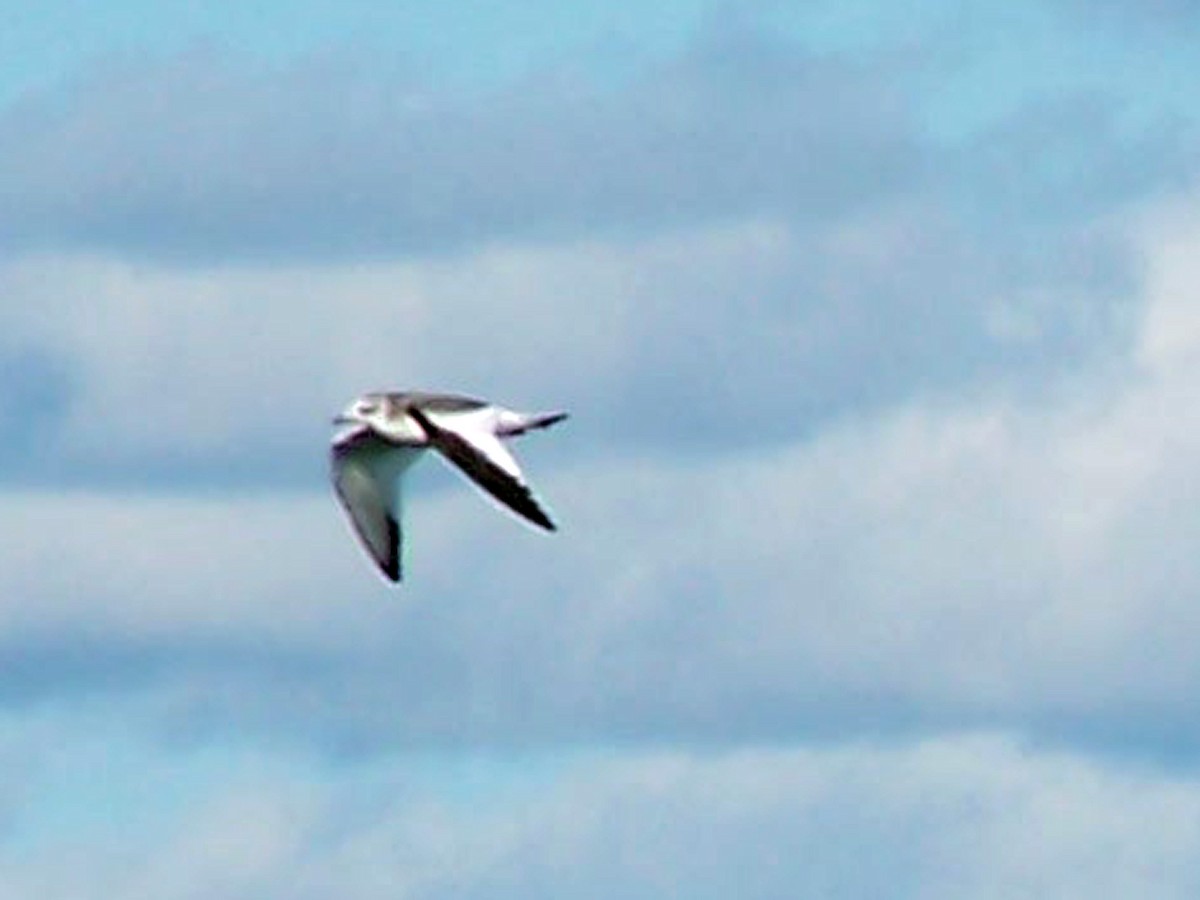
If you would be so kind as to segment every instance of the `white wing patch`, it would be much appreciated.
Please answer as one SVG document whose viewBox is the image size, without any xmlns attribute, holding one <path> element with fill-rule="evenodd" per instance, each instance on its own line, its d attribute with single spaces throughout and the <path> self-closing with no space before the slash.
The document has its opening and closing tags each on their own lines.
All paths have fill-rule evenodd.
<svg viewBox="0 0 1200 900">
<path fill-rule="evenodd" d="M 526 484 L 523 474 L 515 458 L 496 435 L 500 420 L 497 409 L 492 406 L 463 413 L 437 414 L 426 414 L 427 418 L 440 428 L 454 433 L 466 441 L 491 462 L 522 485 Z"/>
<path fill-rule="evenodd" d="M 444 415 L 435 420 L 416 407 L 409 413 L 424 430 L 431 445 L 488 493 L 515 512 L 543 528 L 554 531 L 555 525 L 533 496 L 515 459 L 494 434 L 495 416 L 491 410 L 485 417 L 477 414 L 450 416 Z"/>
<path fill-rule="evenodd" d="M 475 428 L 469 429 L 449 428 L 471 445 L 481 454 L 521 485 L 525 485 L 526 481 L 515 458 L 495 435 Z"/>
<path fill-rule="evenodd" d="M 332 478 L 336 492 L 363 546 L 390 580 L 398 581 L 401 576 L 402 537 L 401 526 L 401 480 L 404 473 L 419 457 L 421 448 L 398 447 L 382 441 L 364 427 L 340 436 L 333 446 L 331 456 Z"/>
</svg>

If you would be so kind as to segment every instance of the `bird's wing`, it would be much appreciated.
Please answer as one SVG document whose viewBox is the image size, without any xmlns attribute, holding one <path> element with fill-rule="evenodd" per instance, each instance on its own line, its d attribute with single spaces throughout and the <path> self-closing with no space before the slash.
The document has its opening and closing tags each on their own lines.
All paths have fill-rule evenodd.
<svg viewBox="0 0 1200 900">
<path fill-rule="evenodd" d="M 388 579 L 396 583 L 401 579 L 403 537 L 400 524 L 401 476 L 420 454 L 420 449 L 398 446 L 382 440 L 367 427 L 360 427 L 336 438 L 331 449 L 331 476 L 335 490 L 361 543 Z"/>
<path fill-rule="evenodd" d="M 409 413 L 425 432 L 430 444 L 487 492 L 514 511 L 543 528 L 554 532 L 555 525 L 534 498 L 514 458 L 480 418 L 468 416 L 443 416 L 435 423 L 417 407 L 411 407 Z"/>
</svg>

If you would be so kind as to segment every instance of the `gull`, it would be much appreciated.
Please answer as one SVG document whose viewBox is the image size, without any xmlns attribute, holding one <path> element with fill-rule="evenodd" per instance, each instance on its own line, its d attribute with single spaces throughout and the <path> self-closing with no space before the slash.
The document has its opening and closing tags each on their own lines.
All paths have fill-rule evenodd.
<svg viewBox="0 0 1200 900">
<path fill-rule="evenodd" d="M 404 473 L 429 449 L 435 450 L 499 502 L 539 527 L 553 532 L 556 526 L 535 499 L 515 459 L 501 441 L 549 426 L 567 418 L 567 412 L 521 413 L 482 400 L 454 394 L 419 392 L 369 392 L 352 401 L 332 422 L 348 427 L 335 435 L 331 447 L 331 477 L 337 495 L 361 543 L 387 579 L 398 583 L 402 576 L 403 533 L 401 528 L 402 484 Z"/>
</svg>

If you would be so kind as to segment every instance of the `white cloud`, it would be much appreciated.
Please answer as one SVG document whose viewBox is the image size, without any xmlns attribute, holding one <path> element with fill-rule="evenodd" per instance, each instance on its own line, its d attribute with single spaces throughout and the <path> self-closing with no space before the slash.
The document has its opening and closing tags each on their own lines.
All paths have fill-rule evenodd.
<svg viewBox="0 0 1200 900">
<path fill-rule="evenodd" d="M 992 898 L 1013 896 L 1190 897 L 1200 885 L 1194 849 L 1200 834 L 1200 790 L 1193 776 L 1132 771 L 1069 754 L 1032 751 L 999 737 L 961 735 L 919 743 L 738 750 L 730 753 L 636 752 L 585 755 L 554 776 L 533 780 L 498 804 L 461 802 L 417 776 L 403 754 L 359 772 L 347 766 L 320 774 L 260 763 L 258 781 L 248 782 L 243 771 L 199 809 L 191 807 L 150 836 L 113 829 L 73 846 L 48 833 L 34 846 L 0 854 L 0 884 L 10 896 L 69 897 L 344 897 L 355 900 L 383 897 L 626 897 L 833 896 Z"/>
<path fill-rule="evenodd" d="M 451 371 L 469 383 L 499 369 L 515 381 L 544 341 L 551 356 L 568 355 L 583 366 L 612 339 L 599 316 L 593 329 L 568 330 L 549 292 L 521 297 L 529 277 L 519 252 L 498 257 L 490 254 L 465 262 L 458 272 L 451 263 L 420 265 L 387 264 L 322 268 L 169 270 L 99 259 L 34 258 L 7 266 L 3 282 L 15 300 L 1 312 L 11 340 L 46 346 L 67 360 L 75 375 L 78 397 L 54 433 L 60 454 L 77 462 L 195 460 L 253 455 L 258 440 L 274 451 L 282 438 L 296 454 L 295 439 L 311 439 L 313 456 L 323 457 L 329 416 L 360 389 L 436 382 Z M 568 299 L 578 320 L 589 308 L 576 293 Z M 491 344 L 487 360 L 480 359 L 481 344 Z"/>
<path fill-rule="evenodd" d="M 0 516 L 0 759 L 0 896 L 55 897 L 912 896 L 1196 896 L 1200 787 L 1188 765 L 1200 744 L 1196 713 L 1200 438 L 1195 197 L 1149 212 L 1127 236 L 1115 225 L 1130 198 L 1180 170 L 1181 133 L 1143 131 L 1105 102 L 1039 101 L 950 153 L 924 146 L 907 87 L 863 68 L 743 35 L 603 91 L 565 79 L 472 100 L 427 95 L 421 104 L 367 72 L 261 71 L 198 54 L 146 72 L 131 69 L 0 113 L 0 234 L 8 236 L 0 264 L 0 420 L 10 429 Z M 409 581 L 397 593 L 379 583 L 323 482 L 327 415 L 359 389 L 395 385 L 459 388 L 522 405 L 567 406 L 576 418 L 522 449 L 530 476 L 564 528 L 551 537 L 521 527 L 454 480 L 423 469 L 410 509 Z M 462 749 L 552 762 L 498 799 L 421 781 L 414 757 L 453 759 Z M 182 756 L 235 747 L 256 763 L 189 766 Z M 1141 249 L 1147 280 L 1137 283 L 1130 249 Z"/>
<path fill-rule="evenodd" d="M 313 473 L 319 468 L 327 416 L 362 389 L 409 385 L 464 389 L 520 405 L 561 405 L 579 412 L 574 429 L 606 444 L 683 442 L 711 446 L 784 439 L 811 430 L 832 412 L 892 402 L 910 392 L 1015 371 L 1062 366 L 1059 351 L 1087 344 L 1097 353 L 1120 335 L 1102 292 L 1091 291 L 1084 315 L 1074 293 L 1060 310 L 1050 301 L 1022 311 L 1026 338 L 1016 343 L 994 323 L 1013 302 L 1002 272 L 977 273 L 980 249 L 954 235 L 942 212 L 904 205 L 810 232 L 776 220 L 745 220 L 639 240 L 590 240 L 558 245 L 495 245 L 461 256 L 400 262 L 171 268 L 104 257 L 34 255 L 0 265 L 0 288 L 10 300 L 0 312 L 7 347 L 32 348 L 73 391 L 56 414 L 26 423 L 14 396 L 9 414 L 22 433 L 36 426 L 38 440 L 20 445 L 16 469 L 69 474 L 76 484 L 103 483 L 105 473 L 118 468 L 135 484 L 163 471 L 209 477 Z M 949 256 L 962 275 L 929 287 Z M 994 299 L 964 302 L 966 294 Z"/>
<path fill-rule="evenodd" d="M 556 445 L 580 444 L 573 422 L 522 447 L 532 480 L 564 525 L 558 536 L 533 535 L 447 475 L 444 495 L 421 494 L 410 506 L 410 581 L 392 606 L 344 527 L 319 467 L 324 435 L 313 436 L 313 493 L 205 496 L 36 492 L 9 496 L 0 563 L 9 653 L 35 653 L 38 690 L 77 692 L 81 676 L 117 668 L 157 718 L 179 724 L 197 716 L 215 730 L 274 729 L 317 741 L 525 740 L 624 735 L 664 741 L 699 735 L 724 743 L 765 735 L 947 727 L 977 721 L 1039 734 L 1155 745 L 1179 737 L 1193 744 L 1191 687 L 1200 671 L 1189 637 L 1198 621 L 1194 475 L 1200 420 L 1190 412 L 1199 374 L 1171 316 L 1186 320 L 1190 262 L 1149 230 L 1147 321 L 1131 365 L 1065 384 L 1055 396 L 1002 398 L 982 392 L 934 401 L 919 399 L 825 429 L 809 439 L 681 460 L 650 457 L 618 440 L 584 449 L 573 465 L 539 466 Z M 502 253 L 457 270 L 388 270 L 422 323 L 438 297 L 468 317 L 473 275 L 501 270 L 509 276 L 508 312 L 530 277 L 516 254 Z M 194 339 L 165 301 L 144 314 L 208 355 L 183 390 L 235 391 L 202 326 Z M 535 262 L 540 275 L 586 267 L 643 273 L 685 252 L 657 245 L 627 271 L 602 247 Z M 574 353 L 602 358 L 628 337 L 626 321 L 576 343 Z M 383 311 L 375 287 L 345 293 L 351 315 L 375 310 L 399 334 L 405 314 Z M 97 399 L 141 365 L 102 357 L 96 338 Z M 301 308 L 291 321 L 317 358 L 338 350 Z M 566 333 L 573 313 L 531 298 L 542 333 Z M 735 253 L 776 253 L 774 231 L 727 235 Z M 505 343 L 496 354 L 518 385 L 524 356 Z M 354 365 L 297 360 L 297 371 L 326 370 L 333 383 Z M 224 439 L 255 426 L 232 400 Z M 268 365 L 284 404 L 302 404 L 295 387 Z M 87 330 L 64 318 L 54 325 L 87 349 Z M 155 296 L 187 295 L 173 274 Z M 433 463 L 418 473 L 418 485 L 434 484 Z M 130 415 L 129 430 L 153 431 L 145 419 Z M 100 408 L 117 420 L 129 413 L 101 400 Z"/>
<path fill-rule="evenodd" d="M 0 567 L 10 648 L 32 635 L 59 637 L 42 662 L 48 678 L 78 635 L 110 648 L 191 647 L 175 664 L 148 666 L 133 686 L 154 684 L 155 707 L 174 717 L 202 708 L 217 729 L 272 728 L 324 740 L 520 739 L 631 734 L 658 741 L 700 734 L 722 743 L 777 733 L 886 730 L 911 721 L 942 728 L 965 718 L 1040 733 L 1091 727 L 1121 741 L 1150 743 L 1187 722 L 1197 665 L 1190 639 L 1196 585 L 1188 462 L 1172 452 L 1198 433 L 1185 418 L 1157 418 L 1147 429 L 1140 391 L 1095 410 L 914 410 L 844 428 L 807 444 L 680 465 L 628 457 L 558 470 L 534 481 L 558 512 L 564 531 L 549 538 L 522 528 L 459 484 L 410 504 L 410 580 L 393 604 L 356 548 L 329 496 L 238 498 L 27 496 L 10 505 Z M 287 660 L 310 660 L 298 674 Z"/>
</svg>

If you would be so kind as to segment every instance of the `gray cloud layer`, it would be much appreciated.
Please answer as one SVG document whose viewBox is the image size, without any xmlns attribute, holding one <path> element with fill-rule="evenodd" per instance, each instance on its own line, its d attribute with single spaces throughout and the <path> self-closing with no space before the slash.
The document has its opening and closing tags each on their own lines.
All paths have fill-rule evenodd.
<svg viewBox="0 0 1200 900">
<path fill-rule="evenodd" d="M 564 240 L 599 231 L 629 233 L 750 216 L 777 216 L 804 223 L 824 223 L 895 196 L 947 184 L 988 221 L 1011 221 L 1004 209 L 1031 203 L 1036 215 L 1068 219 L 1177 170 L 1181 136 L 1165 130 L 1125 136 L 1115 127 L 1116 112 L 1094 97 L 1065 97 L 952 153 L 922 135 L 912 78 L 920 64 L 900 56 L 888 65 L 813 55 L 786 43 L 739 30 L 618 85 L 601 86 L 568 72 L 552 72 L 488 94 L 455 96 L 346 62 L 312 61 L 274 70 L 209 53 L 95 71 L 68 88 L 29 97 L 0 116 L 0 240 L 10 246 L 99 249 L 191 259 L 412 255 L 513 238 Z M 978 203 L 961 191 L 980 188 Z"/>
<path fill-rule="evenodd" d="M 30 99 L 0 119 L 0 191 L 6 210 L 0 236 L 15 245 L 102 247 L 194 256 L 414 254 L 499 237 L 570 237 L 597 228 L 641 228 L 767 211 L 822 218 L 879 198 L 911 179 L 919 163 L 903 103 L 874 73 L 855 66 L 819 60 L 761 43 L 717 48 L 644 74 L 626 88 L 602 89 L 566 74 L 554 74 L 483 97 L 436 96 L 413 85 L 379 79 L 350 66 L 300 65 L 286 71 L 268 71 L 202 55 L 104 73 L 56 96 Z"/>
<path fill-rule="evenodd" d="M 932 141 L 919 122 L 911 57 L 880 64 L 811 55 L 787 43 L 741 31 L 612 86 L 558 72 L 482 96 L 440 94 L 348 64 L 308 62 L 278 71 L 207 53 L 93 73 L 70 89 L 28 97 L 0 118 L 0 241 L 9 249 L 0 273 L 4 294 L 0 420 L 24 437 L 3 460 L 10 480 L 79 484 L 302 482 L 319 473 L 317 417 L 365 387 L 424 383 L 586 409 L 572 427 L 592 441 L 706 450 L 812 434 L 830 420 L 928 393 L 996 383 L 1034 385 L 1110 357 L 1129 342 L 1140 262 L 1112 225 L 1134 202 L 1188 170 L 1186 131 L 1157 125 L 1131 130 L 1101 97 L 1063 96 L 1039 103 L 952 147 Z M 545 371 L 557 372 L 554 397 L 545 397 Z"/>
</svg>

